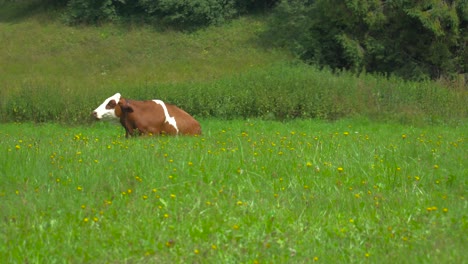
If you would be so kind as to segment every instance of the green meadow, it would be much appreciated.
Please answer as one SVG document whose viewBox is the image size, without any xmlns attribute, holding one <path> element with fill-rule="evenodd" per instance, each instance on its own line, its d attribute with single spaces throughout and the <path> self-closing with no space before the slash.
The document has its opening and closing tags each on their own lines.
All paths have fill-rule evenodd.
<svg viewBox="0 0 468 264">
<path fill-rule="evenodd" d="M 98 26 L 86 26 L 68 27 L 60 19 L 60 10 L 22 8 L 24 3 L 8 2 L 0 6 L 0 37 L 2 44 L 0 51 L 0 122 L 49 122 L 77 125 L 91 122 L 90 113 L 106 98 L 119 91 L 126 98 L 139 99 L 157 98 L 176 104 L 198 118 L 236 119 L 249 118 L 259 118 L 273 120 L 289 120 L 295 118 L 333 120 L 344 118 L 363 117 L 378 121 L 391 121 L 413 125 L 434 124 L 447 124 L 456 125 L 468 118 L 468 95 L 464 80 L 450 82 L 445 80 L 416 82 L 405 81 L 391 76 L 375 76 L 364 72 L 360 74 L 319 69 L 295 60 L 288 51 L 271 46 L 271 42 L 265 35 L 267 17 L 262 15 L 242 17 L 220 26 L 212 26 L 192 32 L 182 32 L 140 24 L 105 24 Z"/>
<path fill-rule="evenodd" d="M 2 179 L 0 187 L 1 213 L 1 235 L 0 258 L 9 263 L 269 263 L 358 263 L 363 262 L 396 263 L 466 263 L 467 228 L 466 201 L 467 167 L 466 125 L 454 128 L 441 126 L 414 127 L 402 125 L 374 124 L 364 120 L 342 120 L 334 123 L 309 120 L 284 122 L 253 120 L 234 120 L 230 122 L 214 120 L 202 120 L 204 135 L 197 137 L 168 137 L 125 139 L 123 129 L 116 124 L 98 123 L 92 126 L 66 127 L 54 124 L 0 124 L 0 163 Z"/>
<path fill-rule="evenodd" d="M 266 17 L 261 15 L 239 18 L 221 26 L 212 26 L 192 32 L 183 32 L 138 24 L 110 24 L 68 27 L 60 19 L 60 11 L 25 5 L 28 1 L 0 1 L 0 251 L 0 259 L 6 263 L 444 263 L 467 263 L 468 227 L 467 201 L 468 149 L 466 142 L 468 131 L 468 96 L 465 82 L 435 81 L 409 82 L 390 76 L 379 76 L 318 69 L 294 60 L 288 51 L 270 46 L 264 37 Z M 133 99 L 161 99 L 179 105 L 200 121 L 204 133 L 195 137 L 143 137 L 126 139 L 119 122 L 97 122 L 91 119 L 91 111 L 116 92 Z"/>
</svg>

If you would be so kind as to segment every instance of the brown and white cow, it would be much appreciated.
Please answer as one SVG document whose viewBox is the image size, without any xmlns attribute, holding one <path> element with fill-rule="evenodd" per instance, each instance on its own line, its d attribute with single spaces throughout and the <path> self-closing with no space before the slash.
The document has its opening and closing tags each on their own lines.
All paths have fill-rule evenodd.
<svg viewBox="0 0 468 264">
<path fill-rule="evenodd" d="M 180 134 L 185 135 L 197 135 L 201 134 L 201 128 L 199 122 L 183 110 L 174 105 L 168 104 L 160 100 L 151 100 L 141 101 L 125 99 L 118 93 L 107 99 L 97 108 L 93 112 L 94 117 L 97 119 L 116 118 L 120 119 L 120 122 L 126 131 L 126 137 L 137 134 L 150 135 L 148 134 L 158 135 L 163 134 L 176 135 Z"/>
</svg>

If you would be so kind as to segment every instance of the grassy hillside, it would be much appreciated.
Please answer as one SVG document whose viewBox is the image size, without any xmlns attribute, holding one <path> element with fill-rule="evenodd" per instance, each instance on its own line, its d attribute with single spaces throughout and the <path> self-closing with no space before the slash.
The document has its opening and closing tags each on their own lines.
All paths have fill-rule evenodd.
<svg viewBox="0 0 468 264">
<path fill-rule="evenodd" d="M 185 33 L 168 30 L 159 31 L 152 27 L 143 25 L 122 26 L 118 25 L 105 25 L 98 27 L 67 27 L 56 19 L 44 20 L 44 12 L 39 14 L 15 19 L 4 19 L 0 24 L 0 33 L 3 40 L 0 58 L 5 64 L 0 73 L 10 87 L 26 81 L 58 82 L 66 88 L 72 89 L 84 86 L 91 86 L 95 89 L 101 87 L 129 83 L 133 85 L 141 83 L 180 82 L 207 80 L 265 65 L 275 61 L 284 60 L 287 56 L 283 53 L 270 51 L 259 45 L 256 33 L 263 30 L 263 24 L 259 19 L 247 18 L 240 19 L 222 27 L 212 27 L 192 33 Z"/>
<path fill-rule="evenodd" d="M 466 89 L 449 89 L 444 85 L 431 82 L 413 83 L 391 78 L 362 74 L 358 77 L 349 73 L 336 73 L 307 66 L 301 63 L 292 63 L 292 58 L 288 51 L 272 48 L 262 36 L 265 29 L 265 17 L 243 17 L 221 26 L 211 27 L 188 33 L 138 24 L 110 24 L 98 26 L 68 27 L 60 21 L 60 11 L 43 9 L 40 5 L 27 6 L 23 3 L 3 3 L 0 9 L 0 37 L 2 44 L 0 51 L 0 101 L 0 121 L 23 121 L 81 123 L 90 121 L 89 113 L 106 98 L 116 92 L 121 92 L 124 96 L 136 99 L 160 98 L 179 105 L 197 117 L 216 117 L 220 118 L 255 117 L 274 119 L 305 118 L 335 119 L 357 115 L 386 120 L 390 119 L 412 123 L 455 122 L 468 117 L 468 94 Z"/>
</svg>

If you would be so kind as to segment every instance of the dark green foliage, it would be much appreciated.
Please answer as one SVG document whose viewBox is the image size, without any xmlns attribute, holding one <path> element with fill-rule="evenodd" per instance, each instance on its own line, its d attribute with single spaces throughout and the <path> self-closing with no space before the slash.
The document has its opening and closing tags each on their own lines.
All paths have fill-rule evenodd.
<svg viewBox="0 0 468 264">
<path fill-rule="evenodd" d="M 232 17 L 237 13 L 234 7 L 234 0 L 196 0 L 188 1 L 166 0 L 160 0 L 156 1 L 150 0 L 139 0 L 138 5 L 142 7 L 147 15 L 161 19 L 166 24 L 181 26 L 185 28 L 195 26 L 215 24 L 219 24 Z"/>
<path fill-rule="evenodd" d="M 451 1 L 437 0 L 412 1 L 350 0 L 318 0 L 314 1 L 282 1 L 277 7 L 271 20 L 269 34 L 276 43 L 291 48 L 302 59 L 312 63 L 337 69 L 349 69 L 358 73 L 363 71 L 395 74 L 408 79 L 418 79 L 448 77 L 467 72 L 466 45 L 467 41 L 468 1 L 460 0 Z"/>
<path fill-rule="evenodd" d="M 110 21 L 117 20 L 118 17 L 115 2 L 118 1 L 106 0 L 95 0 L 91 1 L 87 0 L 70 0 L 67 5 L 67 9 L 65 19 L 68 23 L 73 24 L 88 23 L 92 24 L 96 24 L 105 21 Z"/>
<path fill-rule="evenodd" d="M 259 11 L 268 10 L 276 5 L 280 0 L 236 0 L 236 8 L 242 12 L 250 12 L 258 10 Z"/>
<path fill-rule="evenodd" d="M 190 1 L 170 0 L 100 0 L 96 1 L 90 0 L 69 0 L 66 8 L 65 20 L 72 24 L 81 23 L 88 23 L 95 24 L 104 21 L 113 21 L 119 19 L 132 19 L 137 18 L 143 21 L 155 21 L 164 25 L 174 26 L 183 29 L 188 29 L 196 27 L 222 23 L 241 13 L 249 12 L 254 10 L 271 8 L 276 2 L 276 0 L 253 1 L 249 0 L 194 0 Z"/>
</svg>

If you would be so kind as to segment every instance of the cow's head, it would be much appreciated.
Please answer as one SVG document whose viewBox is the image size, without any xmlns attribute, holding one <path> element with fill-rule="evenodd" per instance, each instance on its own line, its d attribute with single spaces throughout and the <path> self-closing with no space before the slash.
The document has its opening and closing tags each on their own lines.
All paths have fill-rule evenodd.
<svg viewBox="0 0 468 264">
<path fill-rule="evenodd" d="M 120 109 L 118 105 L 118 103 L 121 97 L 121 93 L 116 93 L 116 94 L 108 98 L 98 107 L 92 113 L 95 118 L 99 120 L 105 118 L 118 118 L 120 115 Z"/>
</svg>

